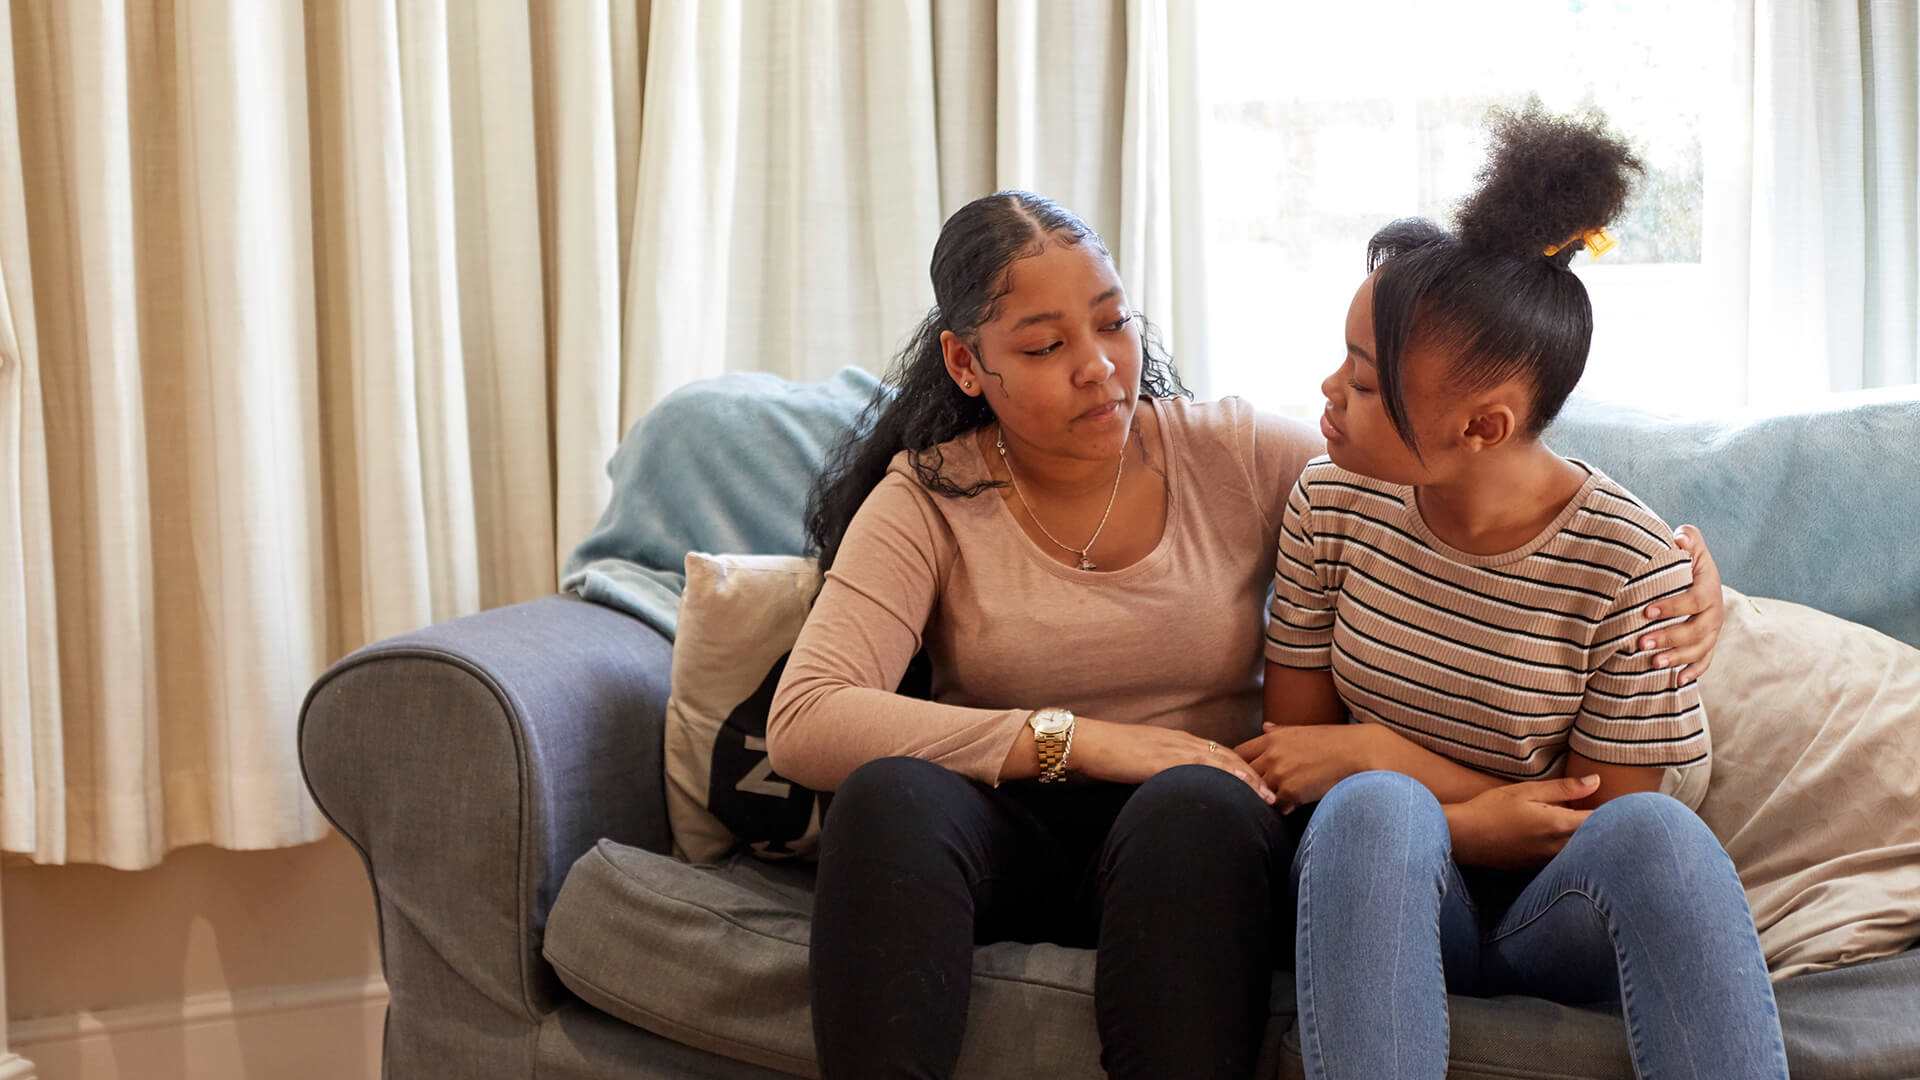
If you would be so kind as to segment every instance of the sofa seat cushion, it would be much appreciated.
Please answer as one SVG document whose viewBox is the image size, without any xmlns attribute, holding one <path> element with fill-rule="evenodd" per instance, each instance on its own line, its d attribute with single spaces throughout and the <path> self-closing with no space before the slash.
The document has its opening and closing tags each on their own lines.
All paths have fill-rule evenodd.
<svg viewBox="0 0 1920 1080">
<path fill-rule="evenodd" d="M 566 986 L 594 1008 L 676 1042 L 795 1075 L 816 1076 L 806 974 L 813 867 L 741 856 L 707 868 L 604 840 L 576 861 L 550 913 L 543 950 Z M 1078 949 L 1001 942 L 977 949 L 970 1012 L 958 1073 L 962 1077 L 1049 1075 L 1050 1080 L 1101 1079 L 1092 1002 L 1094 954 Z M 1912 1022 L 1920 995 L 1920 950 L 1894 957 L 1789 979 L 1775 986 L 1795 1080 L 1920 1077 L 1920 1026 Z M 1450 999 L 1453 1078 L 1551 1077 L 1560 1080 L 1629 1080 L 1633 1075 L 1618 1014 L 1524 998 Z M 1259 1077 L 1301 1077 L 1290 973 L 1277 973 Z"/>
<path fill-rule="evenodd" d="M 1774 985 L 1793 1080 L 1913 1080 L 1920 1070 L 1920 949 L 1888 958 L 1793 977 Z M 1603 1077 L 1630 1080 L 1634 1076 L 1618 1013 L 1602 1009 L 1568 1008 L 1530 997 L 1466 998 L 1449 998 L 1451 1033 L 1449 1080 L 1598 1080 Z M 1279 1073 L 1284 1080 L 1304 1080 L 1298 1029 L 1285 1035 Z"/>
<path fill-rule="evenodd" d="M 716 1053 L 804 1076 L 817 1076 L 807 982 L 812 866 L 770 863 L 741 854 L 715 866 L 697 867 L 651 852 L 603 840 L 576 862 L 551 910 L 544 951 L 563 982 L 587 1003 L 642 1028 Z M 971 1003 L 958 1074 L 975 1077 L 1046 1075 L 1059 1080 L 1102 1078 L 1092 999 L 1095 954 L 1088 950 L 1007 942 L 981 946 L 976 952 Z M 1266 1043 L 1270 1059 L 1293 1019 L 1291 976 L 1277 973 Z"/>
</svg>

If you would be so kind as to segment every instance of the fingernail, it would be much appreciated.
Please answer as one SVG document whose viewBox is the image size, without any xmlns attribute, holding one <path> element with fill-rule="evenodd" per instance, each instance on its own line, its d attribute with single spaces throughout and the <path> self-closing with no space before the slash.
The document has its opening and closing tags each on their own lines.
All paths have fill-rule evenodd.
<svg viewBox="0 0 1920 1080">
<path fill-rule="evenodd" d="M 1580 783 L 1584 786 L 1591 786 L 1598 784 L 1600 777 L 1596 774 L 1590 774 L 1580 778 Z"/>
<path fill-rule="evenodd" d="M 1669 666 L 1672 658 L 1668 655 L 1660 655 L 1655 658 L 1654 663 L 1656 667 L 1664 668 Z"/>
<path fill-rule="evenodd" d="M 1658 618 L 1660 615 L 1660 609 L 1656 606 L 1650 606 L 1646 612 L 1647 616 L 1651 618 Z"/>
<path fill-rule="evenodd" d="M 1263 722 L 1262 727 L 1264 731 L 1270 731 L 1274 729 L 1276 725 L 1271 722 Z"/>
<path fill-rule="evenodd" d="M 1655 637 L 1649 637 L 1641 640 L 1641 649 L 1653 649 L 1658 647 L 1660 641 Z"/>
</svg>

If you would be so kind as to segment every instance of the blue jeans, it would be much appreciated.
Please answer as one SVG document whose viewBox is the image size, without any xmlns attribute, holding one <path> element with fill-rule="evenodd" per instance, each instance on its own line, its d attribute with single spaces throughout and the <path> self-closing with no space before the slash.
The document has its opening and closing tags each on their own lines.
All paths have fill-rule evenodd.
<svg viewBox="0 0 1920 1080">
<path fill-rule="evenodd" d="M 1294 864 L 1298 901 L 1296 977 L 1303 1058 L 1310 1078 L 1444 1078 L 1448 1056 L 1447 992 L 1477 996 L 1524 993 L 1569 1004 L 1612 1003 L 1622 1012 L 1635 1071 L 1644 1080 L 1678 1077 L 1787 1077 L 1786 1059 L 1775 1001 L 1745 896 L 1731 862 L 1705 825 L 1679 802 L 1657 794 L 1632 794 L 1611 801 L 1592 814 L 1548 866 L 1502 893 L 1498 875 L 1456 866 L 1443 809 L 1426 787 L 1400 774 L 1368 771 L 1339 783 L 1315 809 Z"/>
</svg>

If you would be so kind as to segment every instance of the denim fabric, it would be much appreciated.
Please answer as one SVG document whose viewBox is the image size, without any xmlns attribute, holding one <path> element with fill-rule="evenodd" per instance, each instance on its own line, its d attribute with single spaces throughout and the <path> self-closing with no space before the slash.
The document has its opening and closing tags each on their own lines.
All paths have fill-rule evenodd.
<svg viewBox="0 0 1920 1080">
<path fill-rule="evenodd" d="M 1615 798 L 1594 813 L 1553 860 L 1529 880 L 1463 871 L 1453 860 L 1445 813 L 1431 793 L 1407 776 L 1362 773 L 1335 786 L 1314 812 L 1295 865 L 1299 892 L 1297 989 L 1306 1073 L 1314 1078 L 1440 1078 L 1447 1074 L 1449 1047 L 1447 994 L 1541 996 L 1569 1004 L 1615 1003 L 1621 1011 L 1634 1069 L 1643 1080 L 1674 1077 L 1785 1078 L 1787 1064 L 1774 997 L 1740 884 L 1727 857 L 1701 821 L 1672 798 L 1648 793 Z"/>
</svg>

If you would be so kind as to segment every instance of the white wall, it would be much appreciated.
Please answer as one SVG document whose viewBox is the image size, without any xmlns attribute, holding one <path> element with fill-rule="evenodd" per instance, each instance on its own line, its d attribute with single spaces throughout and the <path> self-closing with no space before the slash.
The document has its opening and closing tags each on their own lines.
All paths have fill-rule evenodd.
<svg viewBox="0 0 1920 1080">
<path fill-rule="evenodd" d="M 13 1051 L 33 1061 L 42 1080 L 228 1080 L 232 1078 L 347 1080 L 376 1077 L 385 998 L 370 890 L 358 856 L 344 840 L 331 836 L 320 843 L 284 850 L 242 853 L 197 846 L 177 852 L 152 871 L 129 873 L 92 866 L 43 867 L 12 861 L 0 869 L 0 904 L 4 905 L 5 1031 Z"/>
</svg>

